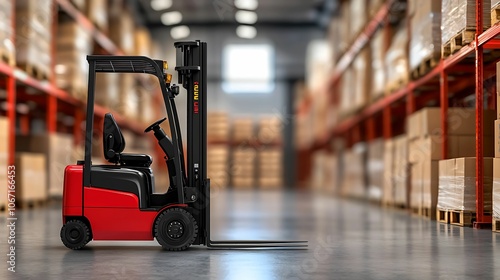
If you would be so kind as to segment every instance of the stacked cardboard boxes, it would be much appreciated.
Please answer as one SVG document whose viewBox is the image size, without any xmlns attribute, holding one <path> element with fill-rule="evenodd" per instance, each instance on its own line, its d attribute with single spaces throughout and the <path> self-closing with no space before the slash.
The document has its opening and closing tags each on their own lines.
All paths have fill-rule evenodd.
<svg viewBox="0 0 500 280">
<path fill-rule="evenodd" d="M 38 153 L 16 153 L 16 157 L 15 161 L 16 167 L 16 193 L 15 191 L 16 198 L 16 202 L 23 207 L 27 207 L 33 204 L 46 201 L 47 197 L 47 183 L 46 176 L 47 178 L 46 158 L 44 154 Z M 59 172 L 64 173 L 64 168 Z M 62 188 L 62 183 L 60 187 Z"/>
<path fill-rule="evenodd" d="M 380 202 L 382 197 L 382 190 L 384 183 L 384 139 L 378 139 L 368 143 L 368 159 L 367 164 L 368 188 L 368 199 L 375 202 Z"/>
<path fill-rule="evenodd" d="M 408 41 L 408 32 L 406 21 L 404 20 L 399 24 L 391 44 L 386 54 L 385 61 L 386 84 L 385 88 L 385 92 L 389 94 L 405 85 L 409 79 L 408 51 L 407 47 Z"/>
<path fill-rule="evenodd" d="M 461 36 L 459 36 L 461 42 L 458 42 L 460 46 L 470 43 L 474 38 L 476 27 L 476 15 L 475 17 L 476 4 L 476 0 L 442 0 L 442 4 L 441 8 L 442 14 L 442 22 L 441 26 L 442 34 L 442 38 L 441 43 L 444 45 L 448 43 L 459 34 L 464 32 Z M 490 27 L 491 21 L 490 15 L 491 5 L 491 0 L 483 0 L 483 28 L 486 29 Z M 463 31 L 471 31 L 469 32 L 465 32 Z"/>
<path fill-rule="evenodd" d="M 312 172 L 308 186 L 314 191 L 321 194 L 334 195 L 339 195 L 341 191 L 343 170 L 342 172 L 341 168 L 345 167 L 341 164 L 342 154 L 338 152 L 325 151 L 316 151 L 312 157 Z M 343 142 L 338 140 L 334 145 L 336 151 L 342 150 Z"/>
<path fill-rule="evenodd" d="M 51 30 L 52 24 L 52 0 L 20 0 L 15 2 L 16 8 L 16 38 L 15 42 L 16 50 L 16 59 L 17 65 L 22 67 L 31 75 L 38 79 L 48 79 L 51 74 L 51 66 L 52 60 L 51 53 L 51 46 L 52 34 Z"/>
<path fill-rule="evenodd" d="M 394 203 L 394 188 L 393 171 L 396 164 L 394 160 L 395 149 L 394 140 L 392 139 L 386 139 L 384 142 L 384 147 L 383 166 L 384 164 L 383 177 L 382 194 L 381 201 L 383 206 L 392 206 Z"/>
<path fill-rule="evenodd" d="M 85 12 L 86 10 L 86 2 L 88 1 L 84 0 L 70 0 L 71 3 L 80 11 Z"/>
<path fill-rule="evenodd" d="M 393 172 L 392 175 L 394 200 L 393 202 L 395 206 L 402 207 L 408 207 L 408 198 L 409 176 L 410 169 L 408 159 L 409 150 L 408 145 L 408 138 L 406 134 L 393 138 L 394 144 Z"/>
<path fill-rule="evenodd" d="M 356 82 L 356 74 L 353 67 L 349 67 L 343 74 L 341 80 L 340 102 L 339 107 L 339 112 L 340 118 L 344 118 L 348 116 L 353 113 L 355 105 L 354 90 Z"/>
<path fill-rule="evenodd" d="M 355 111 L 359 110 L 363 108 L 368 104 L 369 100 L 369 96 L 371 89 L 371 77 L 372 73 L 371 62 L 372 64 L 371 56 L 371 52 L 369 48 L 364 48 L 356 58 L 353 63 L 353 67 L 355 74 L 356 79 L 353 86 L 355 86 L 346 94 L 354 94 L 354 109 Z"/>
<path fill-rule="evenodd" d="M 232 156 L 232 163 L 229 171 L 231 175 L 232 186 L 237 189 L 249 189 L 255 187 L 255 174 L 256 152 L 255 148 L 243 147 L 237 147 L 233 149 Z"/>
<path fill-rule="evenodd" d="M 56 43 L 55 70 L 56 86 L 65 90 L 78 99 L 85 100 L 87 96 L 88 63 L 85 56 L 92 53 L 92 42 L 89 34 L 77 23 L 72 20 L 67 22 L 62 22 L 58 24 Z"/>
<path fill-rule="evenodd" d="M 348 2 L 349 1 L 345 1 L 341 2 L 339 19 L 339 23 L 338 23 L 340 31 L 339 30 L 340 38 L 335 39 L 340 45 L 340 51 L 341 53 L 345 51 L 349 46 L 353 37 L 354 36 L 352 31 L 351 24 L 350 6 Z"/>
<path fill-rule="evenodd" d="M 111 73 L 99 73 L 96 75 L 95 92 L 95 100 L 96 104 L 115 110 L 120 102 L 119 79 L 121 74 Z"/>
<path fill-rule="evenodd" d="M 476 212 L 476 158 L 472 157 L 459 158 L 439 161 L 439 193 L 437 206 L 439 211 L 450 210 L 455 211 Z M 484 193 L 484 209 L 485 213 L 491 213 L 492 209 L 492 194 L 493 172 L 493 158 L 484 158 L 483 167 L 483 171 L 484 179 L 483 183 Z"/>
<path fill-rule="evenodd" d="M 257 172 L 258 176 L 258 186 L 262 189 L 274 189 L 283 187 L 283 153 L 281 147 L 273 147 L 269 148 L 263 148 L 258 151 L 258 168 Z"/>
<path fill-rule="evenodd" d="M 251 141 L 254 137 L 254 123 L 253 119 L 249 118 L 238 118 L 233 120 L 232 129 L 232 141 L 235 143 L 242 143 Z"/>
<path fill-rule="evenodd" d="M 437 63 L 441 56 L 441 0 L 410 0 L 408 6 L 410 18 L 410 25 L 411 31 L 409 57 L 409 63 L 412 74 L 412 78 L 416 78 L 423 75 L 433 67 Z"/>
<path fill-rule="evenodd" d="M 108 27 L 108 21 L 107 0 L 91 0 L 87 1 L 87 16 L 90 21 L 99 29 L 105 33 L 107 33 Z"/>
<path fill-rule="evenodd" d="M 12 66 L 15 64 L 15 52 L 14 45 L 12 39 L 13 32 L 12 28 L 13 0 L 5 0 L 0 2 L 0 56 L 1 60 L 7 63 Z"/>
<path fill-rule="evenodd" d="M 499 97 L 500 95 L 500 63 L 497 63 L 497 82 L 496 80 L 497 88 L 497 110 L 496 119 L 494 123 L 494 148 L 493 171 L 493 188 L 492 192 L 493 215 L 493 230 L 498 231 L 500 230 L 500 105 L 499 107 L 500 101 Z M 500 2 L 500 1 L 491 1 L 494 2 Z"/>
<path fill-rule="evenodd" d="M 110 107 L 115 110 L 122 115 L 130 119 L 137 119 L 138 113 L 138 102 L 139 98 L 136 86 L 136 80 L 133 74 L 112 74 L 118 75 L 119 83 L 118 85 L 119 95 L 116 108 Z"/>
<path fill-rule="evenodd" d="M 383 171 L 380 171 L 380 176 L 383 177 L 378 180 L 382 180 L 381 185 L 382 190 L 381 193 L 381 201 L 383 206 L 394 206 L 400 208 L 404 208 L 408 207 L 408 202 L 407 198 L 409 179 L 409 172 L 410 174 L 408 159 L 408 138 L 406 134 L 405 134 L 386 140 L 383 143 Z"/>
<path fill-rule="evenodd" d="M 229 118 L 226 112 L 212 111 L 207 113 L 207 138 L 208 142 L 207 161 L 207 170 L 208 176 L 211 180 L 211 188 L 218 189 L 223 189 L 227 187 L 229 183 L 229 147 L 228 143 L 229 139 Z"/>
<path fill-rule="evenodd" d="M 257 171 L 258 181 L 257 183 L 260 188 L 267 189 L 273 189 L 283 187 L 283 153 L 280 145 L 282 142 L 282 123 L 280 118 L 276 116 L 267 116 L 260 119 L 258 123 L 257 136 L 259 143 L 259 148 L 257 158 L 258 169 Z"/>
<path fill-rule="evenodd" d="M 6 208 L 7 202 L 7 176 L 8 156 L 9 138 L 8 119 L 4 117 L 0 117 L 0 170 L 2 170 L 0 173 L 0 193 L 5 194 L 0 196 L 0 209 Z"/>
<path fill-rule="evenodd" d="M 278 144 L 282 142 L 282 123 L 280 118 L 276 116 L 270 116 L 268 117 L 262 117 L 258 122 L 257 137 L 261 145 L 274 144 Z"/>
<path fill-rule="evenodd" d="M 351 21 L 350 25 L 351 41 L 360 33 L 365 26 L 368 18 L 369 5 L 367 0 L 351 0 L 347 2 L 349 2 L 350 11 L 350 21 Z"/>
<path fill-rule="evenodd" d="M 43 135 L 17 136 L 16 139 L 16 151 L 20 152 L 35 153 L 40 153 L 45 157 L 47 162 L 44 166 L 44 172 L 46 180 L 44 184 L 48 188 L 47 192 L 50 197 L 62 197 L 63 191 L 64 170 L 67 165 L 75 163 L 72 161 L 73 155 L 73 139 L 71 135 L 61 134 L 55 134 Z"/>
<path fill-rule="evenodd" d="M 491 24 L 492 26 L 498 22 L 499 20 L 500 22 L 500 1 L 498 0 L 491 0 Z"/>
<path fill-rule="evenodd" d="M 222 144 L 209 144 L 207 154 L 207 170 L 208 176 L 211 181 L 211 188 L 219 189 L 223 189 L 228 186 L 229 178 L 229 169 L 228 171 L 229 163 L 229 149 L 227 145 Z"/>
<path fill-rule="evenodd" d="M 230 131 L 229 122 L 229 115 L 225 112 L 216 111 L 212 111 L 207 113 L 207 138 L 208 142 L 229 142 L 229 129 Z"/>
<path fill-rule="evenodd" d="M 349 150 L 345 151 L 344 156 L 344 161 L 347 165 L 345 167 L 343 181 L 342 179 L 341 195 L 353 198 L 362 199 L 366 198 L 366 188 L 367 190 L 366 181 L 366 143 L 358 143 Z"/>
<path fill-rule="evenodd" d="M 409 116 L 407 126 L 410 143 L 409 146 L 410 151 L 409 156 L 409 160 L 411 164 L 411 176 L 412 180 L 410 198 L 410 206 L 416 212 L 431 218 L 435 218 L 438 192 L 438 162 L 442 157 L 442 151 L 443 135 L 440 123 L 440 117 L 441 113 L 440 108 L 425 108 Z M 449 158 L 472 157 L 475 155 L 475 109 L 469 108 L 449 108 L 447 117 L 448 127 L 448 147 L 447 154 Z M 486 129 L 484 139 L 484 156 L 493 156 L 492 143 L 493 139 L 491 130 Z M 484 118 L 485 128 L 491 127 L 496 114 L 492 111 L 484 111 Z"/>
<path fill-rule="evenodd" d="M 370 101 L 372 102 L 378 99 L 384 95 L 385 83 L 385 73 L 384 60 L 385 56 L 384 39 L 384 33 L 382 30 L 378 30 L 370 42 L 371 56 L 372 60 L 371 61 L 371 78 Z"/>
<path fill-rule="evenodd" d="M 113 3 L 122 1 L 109 1 L 108 5 L 109 15 L 108 13 L 109 21 L 109 35 L 111 40 L 126 54 L 132 55 L 134 53 L 135 47 L 134 39 L 135 23 L 131 12 L 119 4 Z"/>
<path fill-rule="evenodd" d="M 134 54 L 140 56 L 145 56 L 150 57 L 152 52 L 151 51 L 151 36 L 147 28 L 141 27 L 137 27 L 134 35 L 135 49 Z"/>
</svg>

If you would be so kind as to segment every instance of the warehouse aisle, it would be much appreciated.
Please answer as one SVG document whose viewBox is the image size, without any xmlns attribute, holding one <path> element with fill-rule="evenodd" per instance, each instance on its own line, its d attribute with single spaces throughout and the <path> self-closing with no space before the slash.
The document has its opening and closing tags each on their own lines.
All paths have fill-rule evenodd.
<svg viewBox="0 0 500 280">
<path fill-rule="evenodd" d="M 316 196 L 305 193 L 251 192 L 214 193 L 212 215 L 215 221 L 212 233 L 214 239 L 259 239 L 306 239 L 310 241 L 309 250 L 208 250 L 202 247 L 194 247 L 184 252 L 163 252 L 156 242 L 129 243 L 125 242 L 112 242 L 90 243 L 88 249 L 81 251 L 69 251 L 59 241 L 60 213 L 57 205 L 46 211 L 18 211 L 16 252 L 18 259 L 16 276 L 20 279 L 46 279 L 50 278 L 93 279 L 150 279 L 154 277 L 164 279 L 195 279 L 204 278 L 208 275 L 213 279 L 460 279 L 466 277 L 489 280 L 500 276 L 500 263 L 493 260 L 500 258 L 500 237 L 487 230 L 476 230 L 444 225 L 410 216 L 406 213 L 350 201 Z M 0 279 L 9 279 L 6 268 L 1 270 Z M 6 226 L 1 226 L 0 236 L 7 236 Z M 2 253 L 2 262 L 5 266 L 6 254 Z M 1 215 L 0 221 L 6 225 L 5 216 Z M 3 252 L 7 246 L 2 239 Z"/>
</svg>

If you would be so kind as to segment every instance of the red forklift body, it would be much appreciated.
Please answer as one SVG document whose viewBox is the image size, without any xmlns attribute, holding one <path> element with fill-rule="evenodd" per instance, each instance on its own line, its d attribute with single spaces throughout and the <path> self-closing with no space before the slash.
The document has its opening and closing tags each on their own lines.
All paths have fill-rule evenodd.
<svg viewBox="0 0 500 280">
<path fill-rule="evenodd" d="M 153 224 L 159 212 L 172 207 L 187 207 L 187 204 L 172 204 L 165 207 L 158 211 L 142 211 L 138 209 L 139 201 L 137 196 L 131 193 L 117 191 L 99 188 L 88 187 L 84 187 L 82 192 L 83 165 L 71 165 L 66 167 L 65 172 L 63 202 L 63 217 L 64 223 L 71 218 L 84 216 L 92 229 L 94 240 L 154 240 Z M 127 221 L 125 224 L 119 217 L 126 217 Z"/>
</svg>

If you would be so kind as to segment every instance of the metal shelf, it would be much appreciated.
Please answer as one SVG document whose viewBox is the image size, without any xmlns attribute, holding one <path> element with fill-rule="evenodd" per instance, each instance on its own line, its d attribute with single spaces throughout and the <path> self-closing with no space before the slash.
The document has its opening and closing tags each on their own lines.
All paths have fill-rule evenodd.
<svg viewBox="0 0 500 280">
<path fill-rule="evenodd" d="M 484 102 L 483 81 L 496 75 L 495 65 L 500 57 L 495 57 L 488 65 L 484 65 L 485 60 L 484 49 L 500 49 L 500 40 L 495 39 L 500 33 L 500 22 L 482 32 L 482 28 L 477 30 L 475 40 L 452 55 L 440 61 L 430 72 L 418 79 L 410 82 L 402 88 L 366 107 L 357 114 L 342 121 L 338 124 L 321 139 L 315 139 L 314 144 L 310 147 L 310 151 L 327 148 L 329 143 L 333 138 L 342 137 L 353 143 L 363 141 L 362 128 L 367 130 L 364 140 L 370 141 L 374 138 L 375 126 L 375 117 L 382 118 L 382 137 L 387 138 L 393 137 L 392 124 L 392 111 L 403 109 L 406 116 L 412 113 L 419 107 L 424 106 L 418 100 L 416 93 L 420 93 L 425 87 L 429 92 L 426 100 L 439 102 L 441 110 L 441 126 L 444 131 L 442 145 L 442 158 L 447 159 L 447 121 L 448 101 L 451 96 L 457 92 L 468 88 L 475 88 L 476 104 L 476 196 L 477 204 L 475 229 L 491 225 L 491 216 L 484 216 L 483 177 L 483 112 Z M 363 32 L 339 61 L 331 77 L 327 82 L 331 91 L 340 79 L 343 73 L 376 30 L 378 24 L 382 22 L 386 16 L 392 1 L 388 1 L 365 28 Z M 483 18 L 482 10 L 483 0 L 476 0 L 476 26 L 482 26 Z M 490 108 L 496 104 L 496 94 L 492 99 L 488 100 Z M 449 78 L 458 75 L 459 80 L 450 83 Z M 307 106 L 299 104 L 299 109 Z"/>
<path fill-rule="evenodd" d="M 29 89 L 41 93 L 35 98 L 46 111 L 46 124 L 48 133 L 53 133 L 57 131 L 57 113 L 63 109 L 60 104 L 64 104 L 64 109 L 70 110 L 74 114 L 75 124 L 72 131 L 76 144 L 83 136 L 81 132 L 80 124 L 84 119 L 84 109 L 87 103 L 75 98 L 65 91 L 56 87 L 54 79 L 47 81 L 42 81 L 35 79 L 19 68 L 12 66 L 0 61 L 0 77 L 5 80 L 5 87 L 7 92 L 7 96 L 6 100 L 7 104 L 5 114 L 9 121 L 9 141 L 8 160 L 9 164 L 14 164 L 15 154 L 16 112 L 16 105 L 19 100 L 16 92 L 20 87 Z M 53 12 L 57 14 L 58 8 L 66 13 L 88 32 L 97 43 L 108 53 L 114 55 L 125 55 L 107 36 L 95 27 L 93 23 L 67 0 L 54 0 L 53 5 Z M 120 126 L 136 134 L 143 134 L 144 125 L 136 121 L 125 117 L 120 114 L 102 106 L 95 105 L 95 114 L 96 118 L 103 118 L 105 113 L 112 112 L 116 120 Z M 15 5 L 13 5 L 12 32 L 12 41 L 15 42 Z M 150 80 L 146 76 L 137 76 L 137 80 L 143 85 L 150 84 Z M 52 31 L 56 30 L 57 22 L 57 18 L 55 15 Z M 26 119 L 21 116 L 20 117 L 21 124 Z M 25 99 L 27 94 L 18 96 Z M 161 153 L 159 158 L 164 157 Z M 54 46 L 52 53 L 54 56 Z"/>
</svg>

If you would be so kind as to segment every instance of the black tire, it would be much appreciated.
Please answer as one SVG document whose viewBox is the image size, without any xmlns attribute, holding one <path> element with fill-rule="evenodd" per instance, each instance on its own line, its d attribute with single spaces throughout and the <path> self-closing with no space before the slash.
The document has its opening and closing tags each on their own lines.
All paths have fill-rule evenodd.
<svg viewBox="0 0 500 280">
<path fill-rule="evenodd" d="M 83 248 L 91 239 L 91 233 L 90 229 L 87 224 L 82 221 L 78 220 L 70 220 L 65 223 L 61 229 L 60 237 L 64 245 L 68 248 L 74 250 L 78 250 Z"/>
<path fill-rule="evenodd" d="M 169 208 L 160 214 L 156 220 L 154 227 L 154 235 L 158 242 L 165 250 L 174 251 L 181 251 L 185 250 L 192 245 L 196 238 L 198 233 L 198 226 L 196 221 L 192 215 L 187 211 L 181 208 Z"/>
</svg>

